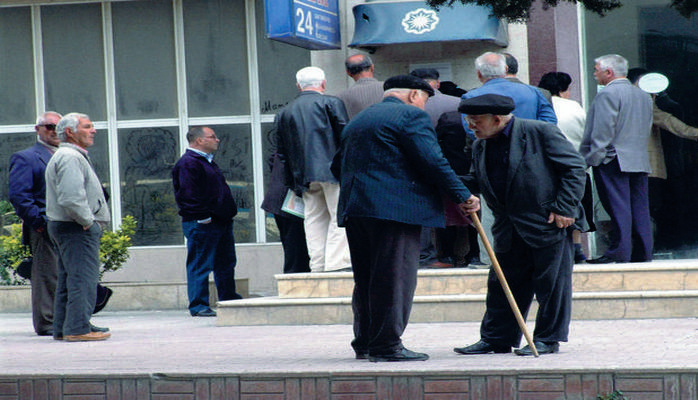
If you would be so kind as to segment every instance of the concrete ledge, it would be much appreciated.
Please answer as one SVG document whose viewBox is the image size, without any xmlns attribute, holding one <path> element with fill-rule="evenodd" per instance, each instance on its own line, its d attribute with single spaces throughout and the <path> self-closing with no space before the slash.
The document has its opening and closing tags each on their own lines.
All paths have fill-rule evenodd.
<svg viewBox="0 0 698 400">
<path fill-rule="evenodd" d="M 104 284 L 113 289 L 114 293 L 105 309 L 109 311 L 134 311 L 187 309 L 188 303 L 186 282 L 157 282 L 153 283 L 109 282 Z M 0 312 L 31 312 L 31 285 L 22 286 L 0 286 Z M 236 280 L 236 288 L 243 297 L 249 297 L 249 280 L 245 278 Z M 209 287 L 211 304 L 215 304 L 217 300 L 217 293 L 214 282 L 210 282 Z"/>
</svg>

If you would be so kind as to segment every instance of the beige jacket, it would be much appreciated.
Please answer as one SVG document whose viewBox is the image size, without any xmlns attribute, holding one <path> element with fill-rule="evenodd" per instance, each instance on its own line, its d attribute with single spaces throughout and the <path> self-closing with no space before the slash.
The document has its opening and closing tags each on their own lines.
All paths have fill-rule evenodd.
<svg viewBox="0 0 698 400">
<path fill-rule="evenodd" d="M 654 103 L 653 110 L 653 122 L 652 129 L 648 145 L 648 150 L 651 169 L 650 177 L 667 179 L 667 174 L 661 138 L 661 128 L 679 137 L 694 140 L 698 140 L 698 128 L 687 125 L 677 118 L 670 114 L 661 110 Z"/>
</svg>

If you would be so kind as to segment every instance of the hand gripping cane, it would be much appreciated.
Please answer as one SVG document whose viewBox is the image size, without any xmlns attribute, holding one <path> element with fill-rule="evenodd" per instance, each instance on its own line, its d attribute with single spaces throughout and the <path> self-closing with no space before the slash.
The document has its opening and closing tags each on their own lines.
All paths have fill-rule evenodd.
<svg viewBox="0 0 698 400">
<path fill-rule="evenodd" d="M 519 326 L 525 337 L 527 342 L 535 357 L 539 357 L 538 353 L 530 333 L 519 309 L 499 263 L 486 235 L 476 212 L 469 213 L 486 249 L 503 290 L 505 293 L 511 308 L 515 316 Z"/>
</svg>

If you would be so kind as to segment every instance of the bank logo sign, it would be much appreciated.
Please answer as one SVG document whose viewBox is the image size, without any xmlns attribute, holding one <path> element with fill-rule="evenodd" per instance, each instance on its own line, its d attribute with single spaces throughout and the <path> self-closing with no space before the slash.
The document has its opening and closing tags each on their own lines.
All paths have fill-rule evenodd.
<svg viewBox="0 0 698 400">
<path fill-rule="evenodd" d="M 421 34 L 431 31 L 435 29 L 439 21 L 436 11 L 420 8 L 406 13 L 402 21 L 402 25 L 406 33 Z"/>
</svg>

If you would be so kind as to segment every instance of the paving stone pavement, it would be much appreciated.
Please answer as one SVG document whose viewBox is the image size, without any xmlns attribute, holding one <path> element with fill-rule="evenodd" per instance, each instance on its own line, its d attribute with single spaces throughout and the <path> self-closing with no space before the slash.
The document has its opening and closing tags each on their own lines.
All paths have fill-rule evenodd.
<svg viewBox="0 0 698 400">
<path fill-rule="evenodd" d="M 698 318 L 669 319 L 578 321 L 571 322 L 570 342 L 561 344 L 560 353 L 533 358 L 508 354 L 465 356 L 455 354 L 451 349 L 475 342 L 479 336 L 479 323 L 454 323 L 410 324 L 403 337 L 405 345 L 412 350 L 427 352 L 432 358 L 425 362 L 391 363 L 371 363 L 365 360 L 355 360 L 349 344 L 352 338 L 351 326 L 345 325 L 216 327 L 214 318 L 193 318 L 185 311 L 155 311 L 151 312 L 103 312 L 93 318 L 93 324 L 111 327 L 112 336 L 108 341 L 70 343 L 37 336 L 31 331 L 31 314 L 0 314 L 0 375 L 87 374 L 92 375 L 115 374 L 224 374 L 270 373 L 305 374 L 335 372 L 457 371 L 478 374 L 509 371 L 551 372 L 580 372 L 597 370 L 625 372 L 655 370 L 679 372 L 698 369 Z"/>
</svg>

